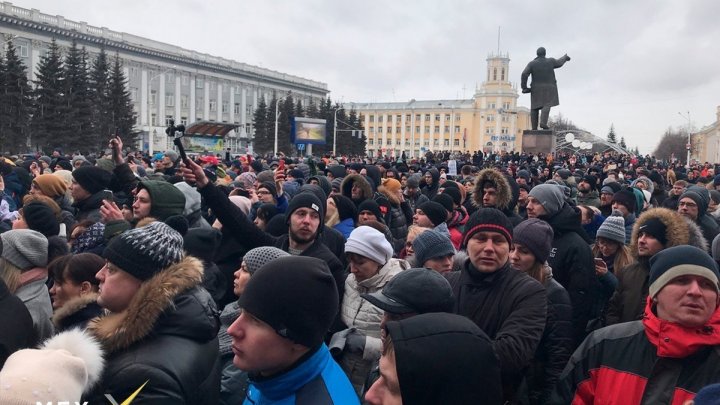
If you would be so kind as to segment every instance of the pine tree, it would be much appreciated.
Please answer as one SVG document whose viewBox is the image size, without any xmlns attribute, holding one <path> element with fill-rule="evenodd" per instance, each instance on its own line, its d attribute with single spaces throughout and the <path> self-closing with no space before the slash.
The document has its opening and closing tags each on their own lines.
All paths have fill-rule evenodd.
<svg viewBox="0 0 720 405">
<path fill-rule="evenodd" d="M 92 113 L 93 131 L 89 138 L 88 144 L 100 148 L 106 143 L 108 138 L 115 132 L 112 124 L 111 103 L 109 92 L 109 74 L 110 68 L 105 50 L 101 47 L 101 51 L 93 62 L 90 77 L 90 97 L 92 108 L 91 115 Z"/>
<path fill-rule="evenodd" d="M 301 100 L 298 99 L 295 104 L 294 116 L 297 117 L 306 117 L 306 112 Z"/>
<path fill-rule="evenodd" d="M 98 140 L 93 138 L 92 104 L 89 88 L 89 74 L 87 64 L 87 53 L 85 49 L 79 49 L 74 40 L 66 56 L 64 65 L 65 85 L 65 100 L 67 111 L 65 118 L 65 125 L 69 132 L 65 145 L 67 152 L 81 151 L 80 149 L 97 146 Z"/>
<path fill-rule="evenodd" d="M 281 114 L 278 118 L 278 150 L 290 156 L 295 155 L 296 147 L 291 141 L 290 135 L 291 133 L 291 127 L 295 112 L 293 96 L 288 93 L 282 103 L 281 110 Z"/>
<path fill-rule="evenodd" d="M 611 126 L 609 132 L 607 136 L 607 141 L 610 143 L 615 144 L 617 143 L 616 136 L 614 128 L 614 124 L 611 124 Z"/>
<path fill-rule="evenodd" d="M 308 118 L 319 118 L 319 111 L 317 106 L 313 100 L 311 99 L 306 109 L 305 114 Z"/>
<path fill-rule="evenodd" d="M 134 147 L 139 131 L 135 131 L 136 115 L 135 115 L 129 91 L 127 89 L 127 80 L 122 69 L 122 64 L 118 54 L 116 53 L 109 80 L 110 115 L 112 118 L 111 124 L 113 128 L 117 130 L 125 146 Z"/>
<path fill-rule="evenodd" d="M 66 130 L 65 125 L 66 104 L 64 100 L 65 84 L 60 50 L 54 38 L 46 55 L 41 58 L 38 64 L 35 85 L 33 111 L 31 122 L 32 140 L 39 149 L 47 151 L 56 147 L 62 146 L 65 141 Z"/>
<path fill-rule="evenodd" d="M 620 140 L 619 146 L 624 149 L 627 149 L 627 147 L 624 137 L 625 136 L 621 137 L 621 142 Z"/>
<path fill-rule="evenodd" d="M 357 112 L 353 107 L 348 115 L 348 122 L 350 129 L 355 132 L 350 132 L 350 149 L 348 153 L 352 155 L 364 155 L 365 149 L 365 138 L 361 130 L 362 124 L 359 119 Z"/>
<path fill-rule="evenodd" d="M 272 144 L 270 143 L 270 139 L 268 131 L 268 125 L 267 121 L 268 117 L 268 107 L 263 96 L 259 100 L 257 108 L 254 112 L 253 119 L 254 134 L 253 143 L 253 149 L 255 153 L 265 154 L 272 149 Z"/>
<path fill-rule="evenodd" d="M 29 121 L 31 109 L 31 89 L 28 83 L 26 68 L 18 57 L 12 42 L 8 42 L 5 59 L 0 70 L 1 79 L 0 84 L 0 130 L 1 138 L 0 151 L 7 149 L 19 152 L 27 151 L 27 144 L 29 132 Z"/>
</svg>

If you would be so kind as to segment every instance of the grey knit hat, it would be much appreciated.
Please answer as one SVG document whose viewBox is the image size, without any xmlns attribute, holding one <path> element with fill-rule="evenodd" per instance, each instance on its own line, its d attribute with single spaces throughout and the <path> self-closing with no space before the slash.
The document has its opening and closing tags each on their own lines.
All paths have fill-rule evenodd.
<svg viewBox="0 0 720 405">
<path fill-rule="evenodd" d="M 564 198 L 563 191 L 558 185 L 545 184 L 541 184 L 532 188 L 529 195 L 537 199 L 545 210 L 547 216 L 552 216 L 560 211 L 564 203 Z"/>
<path fill-rule="evenodd" d="M 623 216 L 618 211 L 613 211 L 613 215 L 609 216 L 600 226 L 596 234 L 597 237 L 601 237 L 615 241 L 621 244 L 625 244 L 626 240 L 625 223 Z"/>
<path fill-rule="evenodd" d="M 46 267 L 48 258 L 48 240 L 44 235 L 36 231 L 28 229 L 17 229 L 8 231 L 0 234 L 0 256 L 22 271 L 28 270 L 37 267 Z"/>
<path fill-rule="evenodd" d="M 535 257 L 538 262 L 543 263 L 546 261 L 551 251 L 554 234 L 552 227 L 546 222 L 536 218 L 530 218 L 517 225 L 513 230 L 514 243 L 519 244 L 527 248 Z"/>
<path fill-rule="evenodd" d="M 427 260 L 439 257 L 444 257 L 456 253 L 451 241 L 446 235 L 434 230 L 429 230 L 422 233 L 415 238 L 413 242 L 413 248 L 416 261 L 418 267 L 424 267 L 424 264 Z"/>
<path fill-rule="evenodd" d="M 265 264 L 280 257 L 287 256 L 290 254 L 275 247 L 264 246 L 260 247 L 254 248 L 247 252 L 243 258 L 243 260 L 246 264 L 248 273 L 253 274 Z"/>
<path fill-rule="evenodd" d="M 144 281 L 149 279 L 162 270 L 182 260 L 184 256 L 183 249 L 184 241 L 182 235 L 163 222 L 153 222 L 147 225 L 127 231 L 113 238 L 104 251 L 104 255 L 107 260 L 138 279 Z"/>
</svg>

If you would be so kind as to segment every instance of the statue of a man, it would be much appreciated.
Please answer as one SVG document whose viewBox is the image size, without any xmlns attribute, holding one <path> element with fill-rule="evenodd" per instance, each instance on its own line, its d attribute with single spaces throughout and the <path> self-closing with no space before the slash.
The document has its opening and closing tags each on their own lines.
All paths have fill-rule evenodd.
<svg viewBox="0 0 720 405">
<path fill-rule="evenodd" d="M 558 59 L 550 58 L 546 58 L 546 52 L 545 48 L 541 47 L 537 49 L 537 57 L 526 66 L 521 75 L 521 81 L 522 93 L 531 93 L 531 123 L 533 131 L 538 129 L 538 116 L 541 109 L 542 111 L 539 126 L 543 129 L 549 129 L 547 124 L 551 107 L 559 105 L 559 99 L 554 69 L 562 67 L 564 63 L 572 59 L 566 54 Z M 529 75 L 532 75 L 532 80 L 531 87 L 527 87 L 527 83 Z"/>
</svg>

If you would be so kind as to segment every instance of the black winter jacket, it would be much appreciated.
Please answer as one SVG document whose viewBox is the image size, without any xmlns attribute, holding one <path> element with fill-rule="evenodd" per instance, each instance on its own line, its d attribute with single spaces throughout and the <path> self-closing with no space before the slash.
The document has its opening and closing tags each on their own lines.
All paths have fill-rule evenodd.
<svg viewBox="0 0 720 405">
<path fill-rule="evenodd" d="M 17 350 L 33 347 L 37 341 L 37 334 L 34 327 L 32 318 L 27 308 L 20 299 L 10 293 L 4 281 L 0 277 L 0 323 L 4 326 L 0 330 L 0 370 L 8 357 Z"/>
</svg>

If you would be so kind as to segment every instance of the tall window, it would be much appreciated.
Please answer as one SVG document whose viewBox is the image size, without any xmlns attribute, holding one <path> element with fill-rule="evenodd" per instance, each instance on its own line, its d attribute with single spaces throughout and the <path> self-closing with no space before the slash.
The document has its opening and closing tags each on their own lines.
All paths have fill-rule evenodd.
<svg viewBox="0 0 720 405">
<path fill-rule="evenodd" d="M 166 98 L 165 102 L 166 106 L 171 107 L 175 105 L 175 98 L 173 94 L 166 94 Z"/>
<path fill-rule="evenodd" d="M 155 90 L 151 90 L 150 95 L 150 105 L 155 105 L 157 101 L 157 91 Z"/>
</svg>

